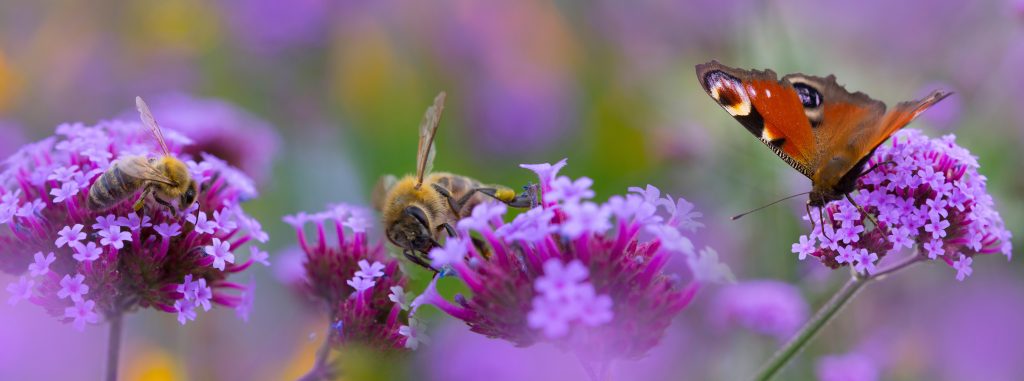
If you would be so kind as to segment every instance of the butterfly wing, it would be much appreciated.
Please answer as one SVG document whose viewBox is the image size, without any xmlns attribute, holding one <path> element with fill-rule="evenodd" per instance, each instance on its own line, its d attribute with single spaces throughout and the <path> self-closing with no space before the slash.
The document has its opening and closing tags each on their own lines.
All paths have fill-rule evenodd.
<svg viewBox="0 0 1024 381">
<path fill-rule="evenodd" d="M 773 71 L 743 70 L 729 67 L 714 61 L 696 66 L 697 77 L 705 91 L 722 107 L 748 130 L 787 163 L 807 177 L 812 177 L 817 159 L 817 144 L 814 130 L 806 115 L 798 94 L 788 83 L 779 80 Z"/>
<path fill-rule="evenodd" d="M 425 177 L 431 171 L 436 153 L 436 149 L 434 146 L 434 140 L 443 110 L 446 97 L 446 92 L 441 92 L 435 98 L 432 106 L 427 109 L 419 127 L 419 137 L 417 157 L 417 189 L 422 184 Z"/>
</svg>

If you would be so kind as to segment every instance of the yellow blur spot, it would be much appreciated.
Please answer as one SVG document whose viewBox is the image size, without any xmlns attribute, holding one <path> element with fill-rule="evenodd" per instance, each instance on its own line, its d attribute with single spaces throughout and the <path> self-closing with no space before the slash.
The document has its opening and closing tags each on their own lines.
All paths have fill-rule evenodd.
<svg viewBox="0 0 1024 381">
<path fill-rule="evenodd" d="M 17 76 L 13 68 L 7 60 L 3 52 L 0 52 L 0 113 L 11 108 L 11 104 L 17 92 L 19 81 Z"/>
<path fill-rule="evenodd" d="M 267 380 L 293 380 L 298 379 L 309 372 L 312 368 L 318 347 L 322 344 L 323 334 L 318 334 L 315 340 L 303 340 L 297 351 L 284 363 L 285 365 L 277 375 Z M 311 326 L 311 329 L 315 329 L 320 330 L 319 326 Z"/>
<path fill-rule="evenodd" d="M 126 358 L 123 377 L 124 380 L 135 381 L 173 381 L 185 379 L 175 358 L 167 352 L 155 347 L 147 346 L 139 350 L 135 350 L 124 353 Z"/>
<path fill-rule="evenodd" d="M 181 53 L 193 54 L 211 47 L 216 41 L 219 35 L 217 12 L 209 2 L 197 0 L 180 0 L 176 1 L 132 2 L 129 11 L 135 21 L 131 26 L 133 33 L 124 33 L 140 51 L 163 50 L 168 49 Z"/>
</svg>

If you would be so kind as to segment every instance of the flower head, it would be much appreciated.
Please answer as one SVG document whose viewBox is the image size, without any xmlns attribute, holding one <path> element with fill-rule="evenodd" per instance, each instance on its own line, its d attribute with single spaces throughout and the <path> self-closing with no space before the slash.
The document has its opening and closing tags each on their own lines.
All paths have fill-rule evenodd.
<svg viewBox="0 0 1024 381">
<path fill-rule="evenodd" d="M 358 343 L 385 350 L 403 349 L 409 346 L 416 347 L 415 341 L 407 345 L 410 336 L 399 334 L 400 327 L 409 323 L 411 314 L 404 289 L 407 279 L 400 269 L 398 260 L 388 256 L 381 241 L 370 243 L 367 230 L 369 224 L 361 223 L 356 226 L 349 223 L 353 217 L 363 220 L 369 220 L 370 212 L 362 208 L 346 205 L 337 205 L 324 212 L 313 214 L 301 213 L 283 218 L 296 229 L 297 238 L 303 254 L 302 259 L 303 276 L 299 279 L 299 287 L 308 296 L 318 301 L 330 313 L 329 320 L 340 329 L 332 330 L 331 341 L 335 344 Z M 315 227 L 315 238 L 311 243 L 307 238 L 305 227 L 310 223 Z"/>
<path fill-rule="evenodd" d="M 1001 253 L 1009 259 L 1011 255 L 1011 234 L 1006 228 L 986 188 L 986 177 L 978 173 L 978 161 L 967 150 L 955 144 L 955 139 L 951 134 L 934 140 L 915 130 L 905 130 L 895 134 L 891 144 L 879 146 L 864 168 L 874 168 L 859 177 L 854 199 L 869 215 L 863 215 L 855 205 L 844 199 L 830 203 L 822 210 L 812 209 L 805 219 L 815 221 L 822 220 L 809 235 L 801 236 L 799 243 L 793 245 L 793 251 L 800 254 L 800 259 L 811 256 L 832 268 L 850 265 L 859 273 L 870 274 L 876 270 L 876 264 L 885 256 L 904 248 L 917 248 L 921 257 L 944 262 L 956 269 L 958 280 L 970 275 L 970 262 L 975 255 Z M 872 217 L 880 225 L 867 228 Z"/>
<path fill-rule="evenodd" d="M 723 327 L 732 324 L 783 340 L 789 338 L 807 320 L 809 308 L 796 286 L 773 280 L 752 280 L 729 286 L 720 291 L 713 300 L 710 317 L 715 324 Z"/>
<path fill-rule="evenodd" d="M 150 200 L 139 214 L 132 208 L 142 189 L 103 211 L 92 211 L 88 205 L 89 188 L 118 160 L 131 155 L 156 155 L 159 149 L 150 131 L 138 121 L 106 121 L 93 126 L 66 124 L 57 127 L 55 136 L 29 144 L 7 159 L 0 174 L 0 225 L 6 225 L 0 231 L 0 269 L 13 274 L 27 273 L 32 277 L 14 287 L 19 300 L 28 299 L 54 316 L 79 328 L 99 321 L 102 317 L 146 308 L 195 318 L 183 301 L 187 296 L 174 290 L 186 274 L 204 283 L 204 294 L 187 300 L 205 309 L 213 305 L 234 307 L 239 304 L 238 285 L 227 281 L 229 274 L 245 270 L 251 263 L 229 264 L 227 249 L 236 249 L 252 239 L 248 228 L 227 229 L 217 226 L 200 234 L 193 223 L 186 222 L 186 215 L 231 211 L 223 217 L 232 220 L 250 219 L 240 207 L 244 191 L 235 178 L 220 174 L 238 171 L 214 159 L 192 157 L 182 152 L 189 142 L 188 138 L 172 131 L 165 131 L 166 142 L 173 157 L 183 161 L 200 161 L 208 170 L 208 177 L 202 178 L 197 203 L 188 212 L 173 214 Z M 212 267 L 213 260 L 203 252 L 215 241 L 222 242 L 220 256 L 225 259 L 224 266 Z"/>
<path fill-rule="evenodd" d="M 569 197 L 563 195 L 553 198 L 545 195 L 543 205 L 520 214 L 511 223 L 501 223 L 500 218 L 483 225 L 475 224 L 470 234 L 482 236 L 482 244 L 470 244 L 468 238 L 450 239 L 436 253 L 454 250 L 463 255 L 444 256 L 456 275 L 466 284 L 473 295 L 456 297 L 453 303 L 437 293 L 437 277 L 412 304 L 413 309 L 429 304 L 468 324 L 473 332 L 523 345 L 546 341 L 571 349 L 593 361 L 641 357 L 658 342 L 670 322 L 692 299 L 701 284 L 729 277 L 712 250 L 697 251 L 679 229 L 688 230 L 695 225 L 691 209 L 671 198 L 633 193 L 601 203 L 587 201 L 585 196 Z M 523 165 L 539 173 L 541 189 L 546 192 L 580 182 L 566 179 L 559 185 L 552 185 L 565 161 L 555 165 Z M 686 284 L 673 275 L 667 274 L 664 269 L 671 256 L 683 256 L 695 276 Z M 682 211 L 673 218 L 676 205 L 683 205 Z"/>
</svg>

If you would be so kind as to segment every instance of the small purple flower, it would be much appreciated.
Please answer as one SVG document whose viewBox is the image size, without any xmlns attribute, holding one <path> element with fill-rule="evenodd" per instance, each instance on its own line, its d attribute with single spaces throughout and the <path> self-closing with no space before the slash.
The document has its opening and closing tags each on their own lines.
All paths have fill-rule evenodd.
<svg viewBox="0 0 1024 381">
<path fill-rule="evenodd" d="M 211 308 L 211 301 L 213 297 L 212 288 L 207 286 L 206 279 L 200 278 L 195 282 L 193 300 L 194 304 L 203 307 L 203 311 L 209 311 Z"/>
<path fill-rule="evenodd" d="M 121 231 L 121 226 L 114 225 L 105 230 L 99 231 L 99 236 L 101 237 L 100 244 L 106 246 L 110 246 L 120 250 L 120 249 L 124 248 L 124 240 L 129 242 L 133 239 L 131 233 L 126 231 Z"/>
<path fill-rule="evenodd" d="M 610 218 L 611 214 L 609 210 L 592 202 L 586 202 L 581 204 L 573 203 L 565 204 L 563 210 L 567 217 L 561 229 L 562 234 L 571 239 L 577 238 L 585 234 L 601 234 L 611 228 Z"/>
<path fill-rule="evenodd" d="M 76 242 L 71 245 L 75 253 L 72 257 L 77 261 L 82 262 L 89 262 L 97 260 L 103 252 L 102 248 L 94 242 L 88 242 L 84 244 Z"/>
<path fill-rule="evenodd" d="M 34 253 L 34 262 L 27 267 L 32 277 L 35 277 L 47 274 L 50 271 L 49 267 L 56 259 L 55 253 L 51 252 L 45 255 L 41 252 Z"/>
<path fill-rule="evenodd" d="M 970 276 L 973 271 L 971 267 L 972 261 L 973 263 L 973 258 L 961 255 L 959 259 L 953 264 L 953 268 L 957 271 L 956 278 L 959 281 L 963 281 L 966 277 Z"/>
<path fill-rule="evenodd" d="M 544 201 L 552 203 L 558 202 L 573 203 L 577 203 L 585 199 L 594 198 L 595 192 L 589 188 L 593 185 L 593 180 L 586 177 L 582 177 L 574 181 L 565 176 L 560 176 L 551 182 L 551 191 L 544 193 Z"/>
<path fill-rule="evenodd" d="M 162 223 L 154 226 L 154 230 L 161 236 L 167 238 L 176 236 L 181 233 L 181 226 L 176 223 L 167 224 L 169 223 Z"/>
<path fill-rule="evenodd" d="M 386 267 L 381 262 L 375 261 L 371 264 L 366 260 L 360 260 L 358 263 L 360 270 L 355 273 L 355 276 L 364 278 L 369 279 L 375 279 L 380 277 L 384 275 L 383 269 Z"/>
<path fill-rule="evenodd" d="M 567 163 L 567 158 L 565 158 L 552 165 L 548 163 L 536 164 L 521 164 L 520 167 L 530 170 L 536 173 L 542 186 L 547 183 L 548 189 L 541 189 L 546 193 L 550 188 L 550 184 L 554 180 L 558 173 Z"/>
<path fill-rule="evenodd" d="M 63 247 L 64 245 L 73 246 L 82 240 L 86 238 L 86 234 L 81 230 L 85 227 L 81 224 L 76 224 L 72 227 L 66 226 L 58 232 L 58 237 L 54 243 L 57 248 Z"/>
<path fill-rule="evenodd" d="M 792 245 L 792 252 L 799 255 L 799 260 L 804 260 L 807 256 L 812 254 L 816 249 L 815 244 L 817 243 L 813 240 L 810 239 L 805 235 L 800 236 L 799 242 Z"/>
<path fill-rule="evenodd" d="M 110 229 L 111 227 L 118 226 L 117 217 L 113 214 L 109 214 L 104 216 L 99 216 L 95 218 L 96 223 L 91 227 L 99 231 L 105 231 Z"/>
<path fill-rule="evenodd" d="M 512 222 L 504 224 L 496 230 L 496 235 L 508 240 L 513 241 L 538 242 L 556 231 L 558 226 L 551 224 L 555 214 L 551 209 L 535 208 L 523 213 L 519 214 Z"/>
<path fill-rule="evenodd" d="M 392 302 L 400 306 L 404 310 L 409 310 L 411 306 L 410 307 L 411 297 L 411 293 L 405 292 L 402 286 L 394 286 L 390 288 L 391 293 L 388 295 L 388 299 Z"/>
<path fill-rule="evenodd" d="M 182 325 L 186 325 L 187 321 L 194 321 L 197 317 L 197 313 L 194 302 L 188 299 L 182 299 L 175 301 L 174 308 L 178 315 L 177 318 L 178 322 Z"/>
<path fill-rule="evenodd" d="M 55 188 L 50 191 L 50 195 L 54 196 L 53 201 L 55 203 L 59 203 L 63 202 L 67 199 L 72 197 L 78 194 L 79 190 L 79 186 L 74 183 L 64 183 L 59 189 Z"/>
<path fill-rule="evenodd" d="M 855 249 L 849 246 L 844 245 L 840 245 L 837 251 L 838 253 L 835 258 L 835 262 L 842 264 L 853 264 L 856 259 Z"/>
<path fill-rule="evenodd" d="M 69 297 L 74 301 L 81 301 L 83 296 L 87 294 L 90 288 L 89 286 L 84 284 L 85 276 L 81 274 L 76 274 L 74 278 L 68 275 L 64 276 L 60 283 L 61 289 L 57 292 L 57 296 L 62 299 Z"/>
<path fill-rule="evenodd" d="M 721 328 L 734 324 L 759 333 L 772 336 L 780 340 L 788 339 L 807 320 L 809 307 L 797 287 L 787 283 L 771 280 L 751 280 L 728 286 L 720 291 L 712 301 L 710 319 Z"/>
<path fill-rule="evenodd" d="M 78 299 L 74 301 L 74 306 L 65 308 L 64 317 L 71 319 L 76 330 L 83 331 L 86 324 L 95 324 L 99 322 L 100 315 L 95 312 L 95 307 L 96 303 L 92 300 L 84 300 Z"/>
<path fill-rule="evenodd" d="M 429 257 L 431 260 L 431 266 L 439 269 L 442 267 L 462 262 L 467 254 L 468 249 L 466 240 L 458 238 L 452 238 L 442 247 L 438 247 L 430 250 Z"/>
<path fill-rule="evenodd" d="M 198 216 L 191 214 L 186 217 L 186 220 L 194 225 L 194 229 L 197 233 L 206 234 L 213 234 L 219 227 L 216 222 L 207 219 L 207 216 L 205 212 L 199 212 Z"/>
<path fill-rule="evenodd" d="M 346 283 L 353 288 L 356 292 L 357 295 L 375 286 L 376 282 L 372 279 L 364 278 L 356 276 L 347 281 Z"/>
<path fill-rule="evenodd" d="M 539 293 L 550 296 L 554 299 L 560 298 L 564 295 L 571 295 L 576 293 L 575 287 L 582 282 L 588 277 L 588 271 L 579 260 L 575 260 L 564 266 L 561 261 L 551 259 L 544 263 L 543 267 L 544 271 L 542 276 L 536 279 L 534 283 L 534 287 Z"/>
<path fill-rule="evenodd" d="M 7 285 L 6 289 L 11 295 L 7 302 L 11 305 L 16 305 L 21 300 L 28 300 L 32 295 L 33 288 L 35 284 L 34 280 L 25 276 L 21 276 L 17 282 L 13 282 Z"/>
<path fill-rule="evenodd" d="M 254 262 L 262 264 L 265 266 L 269 266 L 271 265 L 268 259 L 270 255 L 265 251 L 255 246 L 250 247 L 251 252 L 250 259 Z"/>
<path fill-rule="evenodd" d="M 151 219 L 149 216 L 143 216 L 140 218 L 138 214 L 134 213 L 129 213 L 126 217 L 122 217 L 118 218 L 118 224 L 129 229 L 129 231 L 136 232 L 144 228 L 150 227 L 153 225 L 150 223 Z"/>
<path fill-rule="evenodd" d="M 409 324 L 400 326 L 397 332 L 401 336 L 405 338 L 404 348 L 415 350 L 417 349 L 420 343 L 429 343 L 429 338 L 424 334 L 423 325 L 417 319 L 410 319 Z"/>
<path fill-rule="evenodd" d="M 493 221 L 506 213 L 507 209 L 505 203 L 493 202 L 485 202 L 480 204 L 471 211 L 471 215 L 462 219 L 457 222 L 457 227 L 460 231 L 481 230 L 488 228 Z"/>
<path fill-rule="evenodd" d="M 942 240 L 934 239 L 926 242 L 922 245 L 929 259 L 935 259 L 945 254 Z"/>
<path fill-rule="evenodd" d="M 869 275 L 873 274 L 876 270 L 875 263 L 878 259 L 878 255 L 870 252 L 862 248 L 857 251 L 856 258 L 857 263 L 854 266 L 854 271 L 862 274 Z"/>
<path fill-rule="evenodd" d="M 585 281 L 588 276 L 588 271 L 579 260 L 574 260 L 564 267 L 560 260 L 553 258 L 544 263 L 544 274 L 535 280 L 535 289 L 538 294 L 533 301 L 533 308 L 527 316 L 529 326 L 543 331 L 546 337 L 553 339 L 561 337 L 568 333 L 572 322 L 577 321 L 591 327 L 601 325 L 612 320 L 612 300 L 606 295 L 596 295 L 593 285 Z"/>
<path fill-rule="evenodd" d="M 214 238 L 212 244 L 204 248 L 204 252 L 208 255 L 214 257 L 213 267 L 219 270 L 224 270 L 227 263 L 234 263 L 234 255 L 230 250 L 230 242 L 226 241 L 222 241 L 218 238 Z"/>
</svg>

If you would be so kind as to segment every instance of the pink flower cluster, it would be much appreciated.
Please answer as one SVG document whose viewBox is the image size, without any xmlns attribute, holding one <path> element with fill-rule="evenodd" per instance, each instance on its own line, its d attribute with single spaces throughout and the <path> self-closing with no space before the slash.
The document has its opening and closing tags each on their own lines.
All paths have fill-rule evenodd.
<svg viewBox="0 0 1024 381">
<path fill-rule="evenodd" d="M 891 145 L 880 146 L 865 166 L 871 170 L 859 178 L 854 200 L 879 223 L 878 227 L 867 229 L 869 218 L 846 199 L 827 204 L 822 212 L 814 208 L 805 219 L 816 221 L 823 219 L 809 235 L 801 236 L 791 249 L 802 259 L 812 256 L 831 268 L 851 266 L 859 273 L 870 274 L 877 271 L 876 264 L 882 257 L 905 248 L 916 248 L 924 258 L 945 262 L 957 271 L 956 278 L 961 281 L 972 273 L 971 264 L 975 255 L 1001 253 L 1009 259 L 1012 253 L 1011 234 L 1006 228 L 986 188 L 986 178 L 978 172 L 978 161 L 967 150 L 955 144 L 955 138 L 952 134 L 936 139 L 928 138 L 916 130 L 904 130 L 893 136 Z"/>
<path fill-rule="evenodd" d="M 502 220 L 508 209 L 501 203 L 483 203 L 456 225 L 461 238 L 452 238 L 429 253 L 433 264 L 461 279 L 473 295 L 457 295 L 454 304 L 437 293 L 438 276 L 414 303 L 414 307 L 430 304 L 463 321 L 475 332 L 525 346 L 540 341 L 548 341 L 577 352 L 582 358 L 601 363 L 617 358 L 636 358 L 642 356 L 659 341 L 671 321 L 692 299 L 702 284 L 731 278 L 728 268 L 717 261 L 717 254 L 711 249 L 697 251 L 683 233 L 695 231 L 699 226 L 692 205 L 684 200 L 661 196 L 657 188 L 631 188 L 631 194 L 613 197 L 601 205 L 592 201 L 591 179 L 573 180 L 556 174 L 565 164 L 564 160 L 556 164 L 523 165 L 539 174 L 543 204 L 518 215 L 509 223 Z M 684 283 L 678 275 L 665 273 L 665 266 L 673 259 L 685 261 L 694 276 Z"/>
<path fill-rule="evenodd" d="M 371 244 L 367 234 L 371 213 L 366 209 L 345 205 L 338 205 L 316 214 L 301 213 L 285 217 L 285 221 L 296 229 L 299 244 L 304 254 L 303 262 L 304 274 L 301 287 L 310 296 L 323 304 L 334 329 L 330 338 L 335 345 L 355 343 L 383 350 L 415 348 L 423 338 L 418 324 L 411 315 L 411 304 L 404 288 L 408 281 L 400 269 L 398 260 L 388 256 L 381 241 Z M 304 227 L 311 222 L 316 231 L 315 242 L 309 242 Z"/>
<path fill-rule="evenodd" d="M 0 226 L 7 225 L 0 235 L 0 270 L 22 276 L 7 286 L 11 305 L 25 299 L 44 308 L 51 314 L 82 329 L 87 324 L 98 323 L 101 317 L 124 313 L 139 308 L 151 308 L 178 315 L 181 322 L 195 319 L 198 306 L 207 312 L 213 304 L 236 308 L 242 316 L 247 314 L 252 300 L 250 287 L 227 281 L 228 275 L 243 271 L 256 261 L 266 262 L 266 255 L 255 246 L 250 246 L 253 254 L 245 261 L 238 260 L 232 251 L 253 241 L 266 242 L 268 238 L 258 221 L 248 216 L 240 204 L 254 193 L 244 175 L 211 156 L 201 159 L 179 154 L 190 141 L 186 136 L 165 130 L 172 154 L 187 162 L 192 176 L 201 186 L 196 205 L 175 215 L 152 203 L 140 214 L 131 209 L 136 195 L 101 213 L 91 211 L 86 205 L 90 186 L 119 158 L 131 155 L 153 155 L 159 150 L 149 130 L 138 122 L 111 121 L 92 126 L 65 124 L 57 127 L 57 135 L 26 146 L 6 160 L 0 179 Z"/>
</svg>

